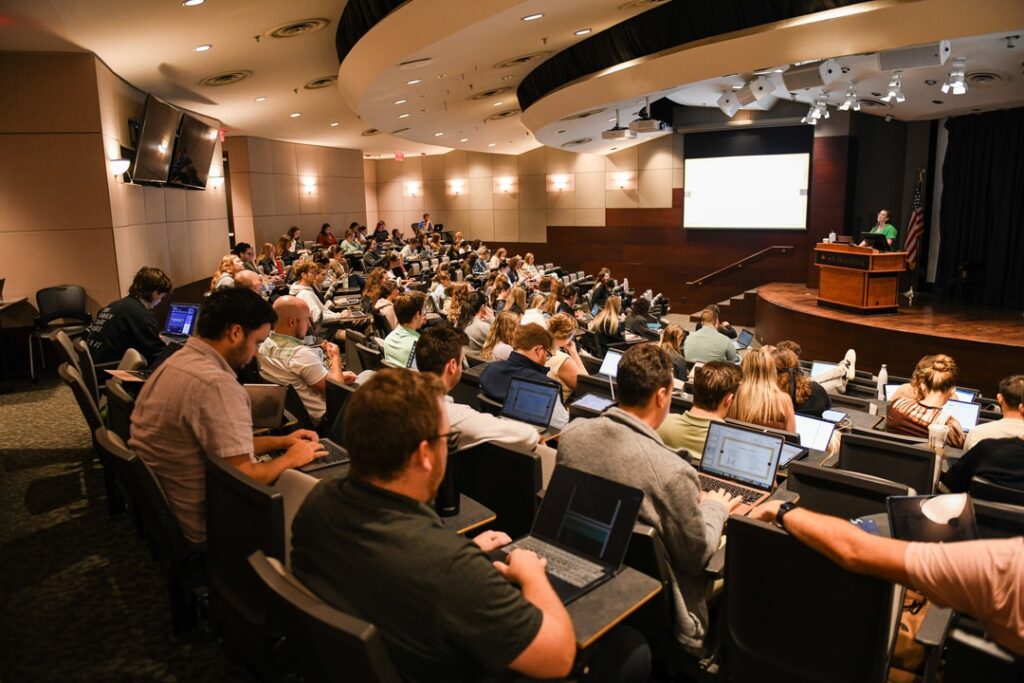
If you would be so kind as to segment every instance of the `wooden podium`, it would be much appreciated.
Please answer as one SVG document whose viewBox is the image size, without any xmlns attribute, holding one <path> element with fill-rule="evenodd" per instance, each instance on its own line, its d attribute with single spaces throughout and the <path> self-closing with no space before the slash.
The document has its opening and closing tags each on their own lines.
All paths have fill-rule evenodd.
<svg viewBox="0 0 1024 683">
<path fill-rule="evenodd" d="M 881 252 L 869 247 L 861 247 L 847 244 L 819 243 L 814 250 L 815 265 L 820 271 L 818 305 L 839 308 L 864 313 L 894 313 L 898 311 L 899 275 L 905 271 L 906 252 Z"/>
</svg>

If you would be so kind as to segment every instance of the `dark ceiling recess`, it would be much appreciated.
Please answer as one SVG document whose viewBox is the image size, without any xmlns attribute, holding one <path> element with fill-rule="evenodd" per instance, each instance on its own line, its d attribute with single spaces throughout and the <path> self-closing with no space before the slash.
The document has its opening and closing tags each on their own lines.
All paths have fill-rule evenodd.
<svg viewBox="0 0 1024 683">
<path fill-rule="evenodd" d="M 336 49 L 339 63 L 341 63 L 357 42 L 379 22 L 389 14 L 403 4 L 407 0 L 349 0 L 343 9 L 336 34 Z"/>
<path fill-rule="evenodd" d="M 546 95 L 578 79 L 618 64 L 680 46 L 693 41 L 791 18 L 861 3 L 870 0 L 717 0 L 713 2 L 686 2 L 677 0 L 652 9 L 596 34 L 556 54 L 529 73 L 519 86 L 517 93 L 520 105 L 524 110 Z"/>
</svg>

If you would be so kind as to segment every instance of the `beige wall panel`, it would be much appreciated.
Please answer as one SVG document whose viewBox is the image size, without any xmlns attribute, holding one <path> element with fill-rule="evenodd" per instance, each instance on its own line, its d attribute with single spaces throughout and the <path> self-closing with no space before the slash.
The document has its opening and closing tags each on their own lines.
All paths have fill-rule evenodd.
<svg viewBox="0 0 1024 683">
<path fill-rule="evenodd" d="M 248 138 L 243 136 L 241 137 L 226 137 L 222 144 L 223 150 L 229 158 L 230 166 L 232 174 L 237 173 L 248 173 L 251 169 L 249 161 L 249 151 Z"/>
<path fill-rule="evenodd" d="M 575 208 L 575 225 L 580 226 L 605 226 L 605 209 L 601 208 Z"/>
<path fill-rule="evenodd" d="M 576 162 L 575 158 L 577 155 L 570 151 L 549 147 L 545 149 L 546 155 L 546 166 L 545 170 L 546 174 L 569 174 L 575 171 Z"/>
<path fill-rule="evenodd" d="M 637 145 L 626 149 L 611 153 L 605 156 L 605 170 L 610 172 L 617 171 L 636 171 L 638 168 L 638 150 Z"/>
<path fill-rule="evenodd" d="M 493 209 L 493 182 L 491 176 L 489 175 L 485 177 L 481 176 L 471 176 L 468 181 L 469 197 L 469 205 L 471 211 L 489 210 Z"/>
<path fill-rule="evenodd" d="M 294 149 L 296 164 L 296 174 L 301 177 L 310 177 L 319 181 L 325 174 L 321 173 L 319 160 L 320 156 L 318 152 L 320 148 L 316 146 L 300 144 L 295 144 Z"/>
<path fill-rule="evenodd" d="M 386 226 L 389 232 L 397 228 L 403 235 L 411 234 L 408 224 L 403 227 L 403 215 L 401 211 L 388 210 L 388 211 L 380 211 L 380 218 L 386 222 Z"/>
<path fill-rule="evenodd" d="M 423 177 L 422 160 L 420 156 L 414 157 L 406 157 L 402 162 L 397 162 L 399 167 L 398 178 L 404 181 L 422 181 Z"/>
<path fill-rule="evenodd" d="M 527 242 L 546 242 L 546 212 L 542 209 L 520 210 L 520 241 Z"/>
<path fill-rule="evenodd" d="M 638 208 L 638 192 L 634 189 L 610 189 L 606 191 L 606 208 Z"/>
<path fill-rule="evenodd" d="M 271 141 L 267 139 L 252 137 L 248 137 L 249 158 L 249 171 L 253 173 L 261 173 L 270 174 L 274 172 L 273 153 Z"/>
<path fill-rule="evenodd" d="M 335 213 L 347 210 L 343 199 L 342 178 L 327 176 L 319 179 L 317 190 L 320 197 L 320 210 L 324 213 Z"/>
<path fill-rule="evenodd" d="M 166 215 L 164 193 L 161 189 L 152 187 L 143 187 L 143 192 L 145 211 L 145 223 L 162 223 L 166 221 Z"/>
<path fill-rule="evenodd" d="M 276 246 L 277 240 L 286 230 L 288 226 L 284 224 L 277 216 L 255 216 L 253 219 L 255 238 L 258 243 L 269 242 Z"/>
<path fill-rule="evenodd" d="M 494 210 L 494 239 L 497 244 L 519 241 L 519 210 Z"/>
<path fill-rule="evenodd" d="M 468 153 L 464 151 L 456 150 L 443 155 L 445 167 L 444 175 L 445 179 L 459 179 L 466 180 L 468 171 Z"/>
<path fill-rule="evenodd" d="M 258 257 L 262 243 L 258 241 L 255 234 L 254 219 L 250 216 L 235 216 L 233 220 L 235 238 L 236 242 L 246 242 L 253 245 Z"/>
<path fill-rule="evenodd" d="M 493 192 L 493 208 L 496 210 L 516 210 L 520 208 L 520 203 L 519 198 L 520 194 L 516 185 L 513 185 L 512 190 L 508 192 Z"/>
<path fill-rule="evenodd" d="M 543 209 L 546 205 L 547 200 L 546 195 L 546 181 L 545 176 L 532 175 L 521 177 L 519 209 Z"/>
<path fill-rule="evenodd" d="M 672 188 L 684 188 L 684 170 L 681 168 L 675 168 L 671 170 L 673 171 L 672 180 Z"/>
<path fill-rule="evenodd" d="M 570 190 L 554 191 L 547 191 L 547 187 L 545 182 L 546 205 L 548 209 L 573 210 L 575 203 L 575 192 Z"/>
<path fill-rule="evenodd" d="M 95 58 L 89 54 L 53 54 L 0 52 L 0 91 L 3 95 L 3 105 L 0 109 L 0 131 L 24 133 L 95 133 L 101 131 L 100 114 L 98 103 Z M 54 106 L 39 106 L 50 102 Z"/>
<path fill-rule="evenodd" d="M 205 192 L 181 190 L 186 197 L 186 203 L 187 219 L 190 221 L 201 220 L 205 220 L 210 217 Z M 170 192 L 168 188 L 165 192 Z"/>
<path fill-rule="evenodd" d="M 680 134 L 672 134 L 673 154 L 673 168 L 683 169 L 684 162 L 684 135 Z"/>
<path fill-rule="evenodd" d="M 390 182 L 400 180 L 402 162 L 391 159 L 383 159 L 376 161 L 376 178 L 378 183 Z"/>
<path fill-rule="evenodd" d="M 422 183 L 418 182 L 414 190 L 405 184 L 417 181 L 403 181 L 402 203 L 401 206 L 403 213 L 421 214 L 423 210 L 424 202 Z"/>
<path fill-rule="evenodd" d="M 373 184 L 377 183 L 377 162 L 370 159 L 362 159 L 363 169 L 363 178 L 365 183 L 369 184 Z M 332 151 L 327 148 L 320 148 L 321 150 Z M 324 156 L 329 158 L 330 154 L 324 154 Z"/>
<path fill-rule="evenodd" d="M 671 169 L 673 165 L 673 134 L 668 134 L 645 142 L 637 146 L 638 156 L 638 166 L 640 170 Z"/>
<path fill-rule="evenodd" d="M 186 198 L 184 192 L 162 192 L 164 201 L 166 223 L 187 221 L 187 215 Z"/>
<path fill-rule="evenodd" d="M 492 155 L 483 153 L 473 152 L 468 152 L 467 163 L 467 170 L 466 174 L 467 178 L 489 178 L 493 175 L 492 164 Z"/>
<path fill-rule="evenodd" d="M 545 175 L 546 153 L 544 146 L 535 149 L 518 156 L 518 161 L 519 175 Z"/>
<path fill-rule="evenodd" d="M 575 225 L 575 211 L 572 209 L 549 208 L 546 212 L 546 226 L 571 226 Z"/>
<path fill-rule="evenodd" d="M 205 221 L 209 245 L 209 254 L 214 265 L 214 267 L 221 257 L 230 252 L 230 245 L 228 233 L 228 223 L 226 219 L 213 219 Z"/>
<path fill-rule="evenodd" d="M 403 187 L 402 183 L 398 181 L 384 183 L 378 184 L 378 211 L 385 212 L 396 211 L 400 211 L 402 207 L 402 201 Z"/>
<path fill-rule="evenodd" d="M 123 227 L 115 227 L 111 232 L 114 244 L 114 257 L 116 264 L 116 274 L 118 282 L 118 295 L 121 296 L 121 291 L 127 289 L 124 283 L 130 284 L 132 273 L 131 267 L 132 257 L 132 243 L 135 239 L 135 234 L 128 226 Z"/>
<path fill-rule="evenodd" d="M 252 193 L 253 214 L 255 217 L 264 216 L 272 216 L 277 214 L 275 198 L 275 176 L 271 174 L 255 173 L 250 176 L 251 181 Z"/>
<path fill-rule="evenodd" d="M 318 185 L 310 191 L 303 187 L 299 187 L 299 213 L 305 215 L 319 215 L 326 210 L 322 208 L 322 199 L 323 189 L 321 185 Z"/>
<path fill-rule="evenodd" d="M 470 210 L 469 215 L 469 229 L 473 239 L 478 239 L 491 243 L 494 239 L 494 211 L 489 210 Z"/>
<path fill-rule="evenodd" d="M 575 180 L 574 203 L 576 208 L 597 209 L 604 209 L 606 202 L 605 195 L 606 175 L 604 171 L 595 173 L 576 173 Z"/>
<path fill-rule="evenodd" d="M 272 157 L 273 173 L 278 174 L 297 175 L 297 170 L 295 149 L 296 145 L 290 142 L 271 140 L 270 142 Z"/>
<path fill-rule="evenodd" d="M 298 198 L 300 189 L 297 176 L 275 173 L 272 177 L 273 179 L 275 210 L 277 215 L 286 215 L 299 213 L 299 209 Z"/>
<path fill-rule="evenodd" d="M 171 245 L 168 238 L 168 232 L 166 223 L 150 223 L 142 227 L 142 239 L 148 247 L 148 257 L 146 263 L 142 264 L 162 269 L 169 274 L 171 267 Z M 122 291 L 126 294 L 131 281 L 121 280 Z M 247 239 L 238 241 L 247 241 L 251 243 L 251 235 Z"/>
<path fill-rule="evenodd" d="M 466 189 L 466 185 L 464 185 L 462 192 L 458 195 L 446 194 L 446 205 L 449 211 L 468 211 L 470 207 L 469 198 Z"/>
<path fill-rule="evenodd" d="M 468 208 L 464 210 L 451 210 L 447 212 L 447 219 L 444 223 L 447 230 L 464 232 L 464 238 L 469 238 L 468 230 L 469 214 Z"/>
<path fill-rule="evenodd" d="M 639 208 L 670 208 L 672 204 L 672 175 L 673 171 L 670 167 L 665 169 L 643 170 L 639 171 L 639 195 L 638 204 Z"/>
<path fill-rule="evenodd" d="M 355 149 L 341 149 L 342 169 L 341 176 L 349 178 L 363 178 L 363 163 L 362 151 Z"/>
<path fill-rule="evenodd" d="M 514 155 L 496 154 L 492 156 L 492 174 L 495 178 L 504 177 L 508 177 L 514 180 L 517 176 L 521 175 L 519 170 L 518 157 Z"/>
<path fill-rule="evenodd" d="M 168 274 L 176 286 L 194 281 L 191 276 L 191 247 L 188 235 L 188 222 L 168 222 L 166 226 L 169 254 L 170 270 Z"/>
<path fill-rule="evenodd" d="M 359 214 L 364 214 L 366 210 L 366 203 L 364 189 L 362 180 L 358 178 L 342 178 L 341 183 L 342 199 L 345 212 Z"/>
<path fill-rule="evenodd" d="M 435 214 L 443 211 L 446 205 L 445 193 L 446 187 L 445 181 L 438 177 L 437 179 L 425 180 L 423 184 L 423 203 L 425 211 Z M 436 217 L 432 219 L 436 221 Z"/>
<path fill-rule="evenodd" d="M 422 158 L 422 172 L 424 180 L 443 180 L 445 177 L 445 166 L 444 155 L 430 155 Z"/>
<path fill-rule="evenodd" d="M 575 154 L 575 169 L 576 173 L 584 173 L 603 172 L 607 169 L 604 155 L 594 154 Z"/>
</svg>

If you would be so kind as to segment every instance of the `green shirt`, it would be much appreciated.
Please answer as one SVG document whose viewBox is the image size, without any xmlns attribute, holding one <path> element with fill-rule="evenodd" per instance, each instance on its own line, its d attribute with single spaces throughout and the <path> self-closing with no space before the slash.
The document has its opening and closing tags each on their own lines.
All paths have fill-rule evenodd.
<svg viewBox="0 0 1024 683">
<path fill-rule="evenodd" d="M 399 325 L 387 335 L 384 341 L 384 359 L 395 363 L 401 367 L 407 367 L 412 348 L 421 335 L 418 331 L 409 329 L 401 325 Z"/>
<path fill-rule="evenodd" d="M 689 410 L 682 414 L 670 414 L 657 431 L 666 445 L 674 449 L 684 448 L 690 453 L 691 461 L 695 466 L 700 462 L 712 419 L 693 416 Z"/>
<path fill-rule="evenodd" d="M 877 224 L 871 229 L 870 233 L 882 233 L 886 239 L 895 241 L 898 233 L 896 228 L 891 224 L 886 224 L 883 228 L 879 229 Z"/>
<path fill-rule="evenodd" d="M 309 589 L 336 608 L 372 623 L 380 630 L 387 650 L 404 681 L 440 682 L 473 680 L 483 667 L 502 670 L 529 646 L 540 630 L 543 614 L 494 569 L 489 558 L 471 541 L 444 528 L 432 508 L 411 499 L 376 487 L 355 478 L 324 480 L 310 492 L 293 521 L 292 562 L 294 573 Z"/>
</svg>

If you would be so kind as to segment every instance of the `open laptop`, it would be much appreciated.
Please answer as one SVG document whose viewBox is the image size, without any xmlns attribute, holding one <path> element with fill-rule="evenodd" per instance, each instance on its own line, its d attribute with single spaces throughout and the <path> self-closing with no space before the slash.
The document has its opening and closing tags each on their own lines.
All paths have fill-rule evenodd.
<svg viewBox="0 0 1024 683">
<path fill-rule="evenodd" d="M 805 447 L 784 442 L 778 468 L 779 472 L 786 470 L 791 462 L 803 459 L 809 454 L 809 449 Z"/>
<path fill-rule="evenodd" d="M 783 436 L 757 432 L 726 423 L 711 422 L 700 464 L 698 475 L 703 492 L 724 489 L 728 494 L 740 496 L 745 504 L 754 505 L 766 499 L 772 493 L 784 442 Z"/>
<path fill-rule="evenodd" d="M 606 353 L 599 370 L 598 373 L 604 376 L 614 378 L 617 376 L 617 369 L 624 352 L 613 349 L 609 349 Z"/>
<path fill-rule="evenodd" d="M 942 407 L 942 414 L 949 415 L 955 417 L 962 427 L 964 432 L 967 433 L 976 427 L 981 408 L 980 404 L 958 400 L 950 400 Z"/>
<path fill-rule="evenodd" d="M 743 329 L 738 335 L 737 339 L 733 340 L 734 347 L 738 350 L 749 348 L 750 344 L 754 337 L 753 332 L 748 329 Z"/>
<path fill-rule="evenodd" d="M 976 520 L 972 501 L 969 495 L 961 493 L 930 496 L 890 496 L 887 500 L 887 508 L 892 538 L 905 541 L 928 542 L 952 542 L 978 539 Z"/>
<path fill-rule="evenodd" d="M 640 490 L 565 466 L 556 466 L 532 527 L 530 534 L 500 549 L 500 557 L 505 557 L 513 550 L 519 548 L 531 550 L 547 560 L 546 572 L 555 591 L 565 605 L 610 579 L 620 571 L 644 495 Z"/>
<path fill-rule="evenodd" d="M 198 319 L 200 308 L 199 304 L 171 303 L 166 321 L 161 336 L 176 342 L 183 343 L 188 337 L 193 336 Z"/>
<path fill-rule="evenodd" d="M 827 450 L 836 426 L 834 422 L 830 421 L 817 419 L 806 415 L 796 414 L 796 431 L 800 437 L 800 445 L 810 449 L 823 452 Z"/>
<path fill-rule="evenodd" d="M 811 366 L 810 376 L 812 379 L 825 373 L 837 367 L 837 363 L 833 363 L 814 361 Z"/>
<path fill-rule="evenodd" d="M 250 399 L 253 427 L 259 429 L 276 429 L 282 426 L 287 387 L 273 384 L 245 384 L 244 387 Z"/>
<path fill-rule="evenodd" d="M 976 401 L 979 393 L 977 390 L 954 387 L 954 396 L 956 400 L 966 402 L 972 402 Z"/>
<path fill-rule="evenodd" d="M 347 451 L 329 438 L 320 438 L 319 443 L 327 450 L 327 455 L 313 460 L 305 465 L 299 467 L 298 469 L 307 473 L 330 467 L 337 465 L 349 463 L 350 461 Z"/>
<path fill-rule="evenodd" d="M 611 398 L 592 393 L 587 393 L 573 402 L 570 407 L 600 414 L 615 404 L 615 401 Z"/>
<path fill-rule="evenodd" d="M 543 433 L 548 429 L 556 405 L 560 398 L 561 388 L 553 383 L 537 381 L 519 377 L 513 377 L 510 382 L 500 417 L 527 423 L 534 426 Z"/>
</svg>

